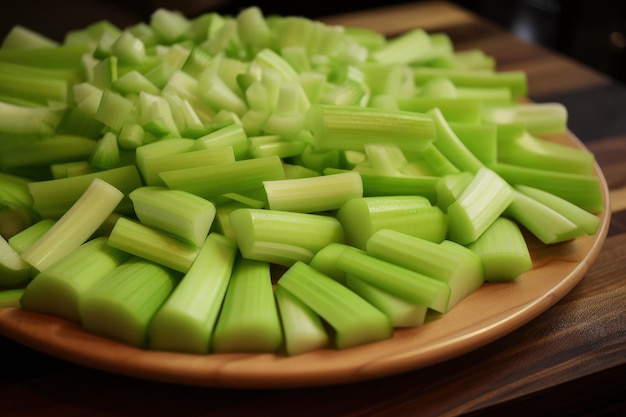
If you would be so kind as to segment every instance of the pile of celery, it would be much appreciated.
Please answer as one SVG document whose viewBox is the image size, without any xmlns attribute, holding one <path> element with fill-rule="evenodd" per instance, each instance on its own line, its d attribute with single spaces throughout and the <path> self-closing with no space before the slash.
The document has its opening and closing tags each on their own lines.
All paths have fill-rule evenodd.
<svg viewBox="0 0 626 417">
<path fill-rule="evenodd" d="M 487 282 L 511 282 L 533 267 L 527 239 L 554 244 L 597 233 L 604 204 L 592 153 L 545 139 L 566 131 L 567 113 L 560 103 L 528 104 L 525 73 L 496 71 L 494 60 L 478 50 L 455 51 L 448 36 L 416 29 L 390 40 L 367 29 L 332 26 L 295 16 L 266 16 L 254 6 L 229 17 L 210 12 L 192 19 L 166 9 L 155 10 L 149 21 L 122 29 L 104 21 L 68 33 L 61 43 L 18 25 L 4 37 L 0 53 L 0 304 L 68 319 L 92 333 L 142 348 L 190 352 L 272 352 L 292 355 L 324 347 L 343 348 L 390 338 L 396 328 L 423 326 L 429 314 L 444 314 Z"/>
</svg>

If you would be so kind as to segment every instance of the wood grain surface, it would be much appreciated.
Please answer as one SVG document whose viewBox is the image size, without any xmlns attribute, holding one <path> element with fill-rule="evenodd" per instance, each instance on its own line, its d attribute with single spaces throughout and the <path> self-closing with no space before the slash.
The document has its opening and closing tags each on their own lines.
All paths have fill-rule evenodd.
<svg viewBox="0 0 626 417">
<path fill-rule="evenodd" d="M 626 108 L 626 96 L 624 86 L 578 63 L 547 49 L 521 41 L 497 26 L 446 2 L 419 2 L 377 10 L 368 10 L 322 19 L 329 23 L 369 27 L 391 36 L 415 27 L 449 34 L 457 49 L 479 48 L 496 58 L 500 70 L 519 69 L 528 73 L 531 100 L 571 103 L 611 103 L 609 110 L 602 111 L 602 106 L 574 105 L 569 117 L 585 134 L 572 130 L 596 156 L 610 190 L 611 221 L 607 239 L 595 262 L 581 281 L 559 302 L 528 324 L 488 345 L 451 360 L 425 368 L 368 381 L 324 387 L 256 390 L 191 387 L 150 381 L 103 372 L 50 357 L 1 337 L 0 417 L 35 416 L 59 417 L 150 416 L 430 416 L 489 415 L 500 416 L 623 415 L 626 410 L 626 258 L 626 130 L 614 108 Z"/>
</svg>

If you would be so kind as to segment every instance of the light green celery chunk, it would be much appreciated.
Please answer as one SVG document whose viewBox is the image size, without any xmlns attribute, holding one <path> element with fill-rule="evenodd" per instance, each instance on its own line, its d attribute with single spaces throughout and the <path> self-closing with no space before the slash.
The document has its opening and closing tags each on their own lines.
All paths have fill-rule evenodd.
<svg viewBox="0 0 626 417">
<path fill-rule="evenodd" d="M 211 338 L 232 272 L 237 254 L 237 247 L 234 241 L 216 233 L 211 233 L 206 239 L 196 259 L 189 270 L 163 305 L 154 316 L 149 329 L 149 345 L 151 349 L 187 352 L 192 353 L 208 353 L 211 343 Z"/>
<path fill-rule="evenodd" d="M 394 144 L 405 150 L 422 150 L 435 139 L 436 135 L 435 127 L 432 118 L 424 114 L 414 112 L 389 110 L 356 106 L 339 106 L 322 104 L 312 106 L 308 116 L 308 122 L 314 135 L 316 150 L 334 149 L 353 150 L 363 151 L 366 143 L 381 143 Z"/>
<path fill-rule="evenodd" d="M 96 146 L 90 156 L 89 161 L 91 165 L 99 169 L 112 169 L 118 167 L 120 163 L 120 149 L 119 151 L 117 136 L 111 132 L 107 132 L 97 141 Z"/>
<path fill-rule="evenodd" d="M 117 221 L 110 234 L 109 239 L 109 244 L 114 247 L 134 255 L 151 261 L 180 272 L 185 273 L 189 270 L 199 251 L 198 247 L 154 228 L 126 218 L 120 217 Z"/>
<path fill-rule="evenodd" d="M 254 56 L 257 52 L 270 45 L 273 40 L 273 34 L 270 29 L 261 9 L 256 6 L 251 6 L 243 9 L 236 15 L 237 27 L 237 32 L 241 42 L 245 45 L 248 56 Z"/>
<path fill-rule="evenodd" d="M 514 199 L 514 190 L 505 180 L 489 168 L 481 168 L 474 176 L 472 180 L 454 202 L 448 206 L 447 212 L 448 228 L 446 237 L 450 240 L 465 245 L 474 241 L 504 212 Z"/>
<path fill-rule="evenodd" d="M 502 71 L 498 72 L 486 70 L 480 71 L 468 71 L 464 69 L 454 69 L 430 68 L 422 66 L 423 67 L 415 67 L 413 71 L 415 81 L 418 86 L 435 77 L 445 77 L 449 79 L 458 87 L 505 87 L 510 89 L 511 93 L 514 98 L 527 96 L 527 79 L 526 74 L 522 71 Z"/>
<path fill-rule="evenodd" d="M 450 286 L 445 282 L 432 278 L 409 269 L 372 256 L 356 248 L 350 247 L 340 253 L 337 259 L 337 267 L 345 272 L 348 277 L 353 276 L 388 293 L 415 304 L 420 304 L 440 313 L 447 313 L 451 292 Z"/>
<path fill-rule="evenodd" d="M 514 220 L 525 228 L 543 243 L 548 245 L 567 241 L 587 234 L 582 228 L 562 214 L 536 199 L 519 191 L 514 188 L 514 199 L 503 215 Z"/>
<path fill-rule="evenodd" d="M 144 186 L 133 190 L 129 195 L 137 217 L 143 224 L 163 231 L 199 247 L 203 244 L 212 225 L 216 212 L 215 205 L 210 201 L 184 191 L 168 189 L 164 187 Z"/>
<path fill-rule="evenodd" d="M 14 200 L 12 196 L 5 192 L 0 190 L 0 235 L 6 239 L 9 239 L 34 223 L 40 218 L 30 207 L 24 206 Z"/>
<path fill-rule="evenodd" d="M 160 265 L 141 258 L 133 257 L 105 275 L 79 298 L 79 313 L 83 328 L 88 332 L 115 340 L 135 347 L 144 348 L 147 344 L 147 340 L 149 323 L 160 307 L 171 293 L 180 279 L 180 274 Z"/>
<path fill-rule="evenodd" d="M 195 167 L 163 172 L 160 175 L 162 180 L 169 188 L 183 190 L 207 199 L 231 192 L 244 192 L 263 188 L 263 181 L 284 179 L 284 172 L 280 158 L 276 156 L 250 159 L 201 167 Z"/>
<path fill-rule="evenodd" d="M 41 68 L 70 69 L 76 69 L 85 53 L 91 53 L 92 45 L 61 45 L 56 47 L 34 48 L 6 49 L 0 49 L 0 61 L 8 62 Z"/>
<path fill-rule="evenodd" d="M 534 136 L 528 133 L 526 133 L 514 140 L 499 143 L 497 153 L 499 162 L 535 168 L 586 175 L 593 175 L 595 166 L 595 156 L 589 151 L 545 140 Z"/>
<path fill-rule="evenodd" d="M 217 353 L 242 352 L 277 352 L 282 346 L 283 338 L 279 315 L 273 293 L 270 269 L 270 265 L 265 262 L 238 258 L 233 270 L 219 317 L 213 333 L 211 350 Z"/>
<path fill-rule="evenodd" d="M 16 252 L 20 254 L 42 236 L 47 230 L 51 228 L 55 221 L 51 219 L 43 219 L 36 222 L 7 239 L 9 244 Z"/>
<path fill-rule="evenodd" d="M 247 109 L 244 99 L 231 89 L 219 75 L 204 71 L 198 78 L 198 96 L 200 100 L 214 110 L 225 109 L 231 111 L 240 116 L 244 114 Z"/>
<path fill-rule="evenodd" d="M 324 327 L 322 320 L 314 311 L 288 292 L 281 286 L 277 286 L 274 291 L 275 298 L 279 309 L 284 338 L 284 347 L 286 355 L 291 356 L 307 352 L 326 348 L 330 346 L 330 338 Z"/>
<path fill-rule="evenodd" d="M 146 60 L 147 56 L 145 46 L 141 40 L 128 30 L 124 30 L 117 38 L 115 38 L 111 44 L 111 54 L 119 59 L 120 64 L 127 65 L 136 65 Z"/>
<path fill-rule="evenodd" d="M 160 92 L 159 88 L 154 85 L 145 75 L 136 70 L 132 70 L 121 75 L 115 80 L 112 83 L 113 88 L 124 95 L 133 94 L 138 94 L 142 91 L 145 91 L 151 94 L 159 94 Z"/>
<path fill-rule="evenodd" d="M 372 58 L 377 62 L 400 63 L 409 63 L 419 59 L 426 54 L 430 54 L 432 46 L 428 33 L 421 29 L 414 29 L 403 34 L 397 37 L 387 41 L 384 45 L 372 52 Z"/>
<path fill-rule="evenodd" d="M 437 140 L 433 143 L 449 161 L 461 171 L 468 171 L 475 174 L 485 165 L 478 159 L 458 137 L 440 110 L 436 108 L 427 113 L 432 117 L 437 131 Z"/>
<path fill-rule="evenodd" d="M 484 164 L 488 166 L 496 162 L 498 157 L 498 152 L 502 143 L 498 144 L 497 133 L 497 129 L 496 125 L 456 123 L 449 123 L 452 130 L 466 147 Z"/>
<path fill-rule="evenodd" d="M 136 107 L 138 108 L 139 122 L 146 132 L 148 132 L 159 138 L 180 138 L 180 133 L 178 127 L 174 120 L 172 109 L 169 103 L 163 96 L 155 95 L 142 91 L 140 92 Z"/>
<path fill-rule="evenodd" d="M 56 163 L 80 160 L 86 160 L 96 147 L 96 141 L 89 138 L 71 135 L 55 135 L 30 142 L 18 144 L 3 150 L 0 160 L 0 167 L 5 171 L 11 171 L 11 169 L 50 165 Z"/>
<path fill-rule="evenodd" d="M 284 161 L 283 166 L 285 173 L 285 179 L 289 179 L 308 178 L 320 176 L 321 174 L 318 172 L 297 164 L 285 163 Z"/>
<path fill-rule="evenodd" d="M 21 301 L 22 309 L 57 316 L 78 323 L 80 322 L 79 307 L 79 301 L 84 293 L 103 277 L 129 259 L 131 255 L 107 245 L 107 238 L 101 237 L 88 241 L 51 266 L 46 270 L 36 275 L 26 287 Z"/>
<path fill-rule="evenodd" d="M 531 269 L 533 265 L 531 257 L 524 237 L 517 223 L 505 217 L 500 217 L 474 242 L 468 245 L 468 248 L 475 252 L 480 258 L 484 267 L 485 280 L 491 282 L 506 282 L 515 280 L 523 273 Z"/>
<path fill-rule="evenodd" d="M 94 116 L 96 120 L 101 122 L 116 132 L 120 130 L 131 113 L 135 105 L 131 100 L 108 89 L 104 89 L 99 105 Z"/>
<path fill-rule="evenodd" d="M 382 196 L 354 198 L 345 203 L 337 212 L 335 217 L 340 221 L 345 233 L 346 243 L 357 248 L 365 249 L 367 240 L 377 231 L 383 229 L 389 229 L 402 231 L 408 234 L 436 242 L 440 242 L 445 238 L 447 226 L 445 216 L 437 206 L 433 206 L 427 198 L 422 196 L 408 195 L 404 196 Z"/>
<path fill-rule="evenodd" d="M 150 16 L 149 24 L 150 26 L 161 41 L 166 44 L 170 44 L 184 37 L 190 29 L 192 23 L 183 15 L 177 11 L 168 10 L 163 8 L 157 8 Z"/>
<path fill-rule="evenodd" d="M 22 253 L 22 258 L 39 271 L 43 271 L 87 241 L 89 238 L 115 209 L 124 196 L 121 191 L 103 180 L 95 178 L 79 198 L 55 223 L 52 227 Z"/>
<path fill-rule="evenodd" d="M 363 185 L 363 197 L 384 196 L 416 195 L 425 197 L 433 204 L 436 200 L 436 192 L 435 187 L 438 177 L 432 176 L 391 176 L 379 175 L 368 173 L 360 173 Z"/>
<path fill-rule="evenodd" d="M 40 33 L 18 24 L 12 27 L 2 40 L 1 48 L 5 50 L 10 49 L 38 48 L 55 47 L 59 45 L 58 42 Z"/>
<path fill-rule="evenodd" d="M 45 106 L 50 102 L 66 103 L 68 99 L 67 93 L 69 81 L 67 80 L 55 77 L 37 77 L 30 74 L 19 73 L 10 73 L 2 70 L 0 66 L 0 86 L 2 93 L 3 99 L 8 102 L 12 102 L 16 104 L 21 104 Z"/>
<path fill-rule="evenodd" d="M 4 237 L 0 236 L 0 287 L 14 287 L 22 284 L 31 279 L 31 266 L 21 258 L 19 254 L 7 241 Z"/>
<path fill-rule="evenodd" d="M 450 161 L 434 143 L 432 143 L 420 153 L 421 160 L 430 168 L 434 175 L 440 176 L 444 176 L 461 172 L 459 168 Z"/>
<path fill-rule="evenodd" d="M 20 299 L 25 289 L 19 288 L 9 289 L 0 290 L 0 308 L 21 308 Z"/>
<path fill-rule="evenodd" d="M 116 56 L 110 56 L 102 60 L 96 62 L 93 66 L 90 82 L 97 87 L 103 89 L 111 87 L 113 83 L 118 77 L 118 61 Z"/>
<path fill-rule="evenodd" d="M 549 192 L 567 200 L 589 212 L 596 214 L 602 212 L 605 208 L 600 181 L 596 175 L 577 174 L 543 169 L 524 167 L 516 165 L 502 163 L 498 163 L 491 166 L 491 168 L 504 179 L 512 185 L 524 185 L 540 189 Z"/>
<path fill-rule="evenodd" d="M 484 280 L 484 273 L 481 260 L 474 252 L 459 244 L 448 240 L 438 243 L 411 236 L 401 232 L 386 229 L 378 231 L 368 240 L 366 250 L 369 255 L 406 268 L 448 284 L 450 288 L 450 299 L 447 307 L 448 311 L 480 287 Z"/>
<path fill-rule="evenodd" d="M 492 105 L 484 107 L 482 117 L 485 123 L 503 124 L 504 123 L 521 123 L 525 125 L 527 131 L 531 134 L 540 136 L 545 135 L 565 132 L 567 129 L 567 121 L 568 115 L 567 110 L 563 104 L 559 103 L 519 103 L 512 105 Z"/>
<path fill-rule="evenodd" d="M 242 126 L 235 123 L 232 123 L 205 135 L 197 139 L 195 147 L 197 149 L 212 149 L 226 147 L 231 147 L 235 156 L 236 161 L 237 160 L 245 159 L 248 155 L 248 138 Z"/>
<path fill-rule="evenodd" d="M 10 200 L 25 206 L 31 206 L 33 203 L 33 199 L 28 190 L 28 184 L 33 181 L 27 178 L 6 173 L 0 172 L 0 184 L 2 191 L 0 201 L 4 199 Z"/>
<path fill-rule="evenodd" d="M 335 333 L 333 343 L 338 350 L 387 339 L 393 336 L 393 327 L 388 317 L 350 289 L 304 263 L 298 262 L 286 271 L 278 281 L 278 286 L 284 289 L 316 313 L 333 329 Z"/>
<path fill-rule="evenodd" d="M 253 144 L 251 143 L 249 151 L 252 158 L 257 158 L 271 156 L 277 156 L 283 159 L 295 156 L 300 155 L 308 145 L 305 142 L 297 140 L 284 140 L 280 139 L 272 142 L 258 143 Z"/>
<path fill-rule="evenodd" d="M 63 110 L 52 107 L 28 107 L 0 101 L 0 132 L 12 134 L 49 134 L 54 133 L 62 118 Z"/>
<path fill-rule="evenodd" d="M 142 145 L 136 148 L 136 162 L 137 168 L 148 185 L 154 185 L 155 179 L 147 174 L 152 171 L 151 162 L 154 159 L 164 157 L 169 157 L 173 155 L 189 151 L 193 149 L 196 143 L 194 139 L 186 138 L 170 138 L 154 142 Z"/>
<path fill-rule="evenodd" d="M 313 268 L 345 285 L 346 281 L 346 273 L 336 266 L 338 256 L 340 255 L 342 251 L 349 247 L 348 245 L 341 243 L 330 243 L 315 253 L 315 254 L 308 264 Z"/>
<path fill-rule="evenodd" d="M 269 262 L 285 266 L 289 266 L 299 260 L 308 263 L 317 251 L 331 243 L 344 243 L 344 234 L 342 226 L 337 219 L 331 216 L 316 214 L 259 209 L 240 209 L 233 211 L 230 215 L 230 223 L 234 231 L 236 239 L 242 255 L 246 258 Z"/>
<path fill-rule="evenodd" d="M 50 165 L 50 170 L 52 175 L 52 179 L 58 179 L 71 177 L 73 176 L 89 174 L 97 171 L 98 169 L 91 165 L 86 159 L 85 161 L 79 161 L 69 162 L 54 164 Z"/>
<path fill-rule="evenodd" d="M 230 220 L 230 214 L 237 209 L 246 208 L 262 208 L 264 207 L 251 206 L 245 201 L 229 199 L 216 204 L 216 214 L 211 231 L 219 233 L 235 241 L 236 239 L 235 233 Z"/>
<path fill-rule="evenodd" d="M 436 186 L 436 196 L 437 194 L 436 205 L 445 213 L 447 213 L 448 206 L 454 202 L 462 193 L 469 184 L 473 178 L 472 174 L 466 171 L 465 171 L 454 174 L 451 174 L 439 177 Z"/>
<path fill-rule="evenodd" d="M 267 195 L 270 209 L 296 212 L 311 213 L 338 209 L 351 198 L 363 197 L 363 186 L 359 172 L 348 172 L 307 178 L 264 181 L 263 185 Z"/>
<path fill-rule="evenodd" d="M 410 302 L 386 292 L 371 284 L 361 279 L 348 275 L 346 285 L 355 292 L 388 316 L 390 319 L 393 327 L 397 328 L 410 327 L 419 327 L 424 323 L 428 309 L 425 305 Z"/>
<path fill-rule="evenodd" d="M 455 98 L 425 97 L 401 97 L 397 99 L 399 109 L 405 111 L 412 111 L 422 113 L 426 113 L 436 108 L 440 111 L 448 122 L 454 122 L 474 124 L 478 124 L 482 122 L 482 103 L 477 100 Z"/>
<path fill-rule="evenodd" d="M 96 178 L 106 182 L 118 189 L 126 195 L 134 189 L 142 185 L 140 177 L 136 167 L 132 165 L 66 178 L 42 181 L 34 181 L 28 184 L 29 190 L 33 197 L 33 208 L 44 218 L 58 219 L 74 204 Z M 131 201 L 125 197 L 115 211 L 126 213 L 132 211 Z"/>
<path fill-rule="evenodd" d="M 601 223 L 600 217 L 583 209 L 564 199 L 553 194 L 537 188 L 520 185 L 513 187 L 520 192 L 534 199 L 560 213 L 581 228 L 589 235 L 594 235 L 597 231 Z"/>
</svg>

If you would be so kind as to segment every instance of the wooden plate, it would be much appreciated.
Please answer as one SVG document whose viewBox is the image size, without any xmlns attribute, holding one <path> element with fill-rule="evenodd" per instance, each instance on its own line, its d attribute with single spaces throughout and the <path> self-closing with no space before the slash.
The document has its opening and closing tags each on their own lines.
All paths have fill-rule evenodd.
<svg viewBox="0 0 626 417">
<path fill-rule="evenodd" d="M 110 372 L 146 379 L 187 385 L 247 388 L 287 388 L 339 384 L 382 377 L 420 368 L 454 358 L 487 344 L 511 332 L 541 314 L 565 295 L 581 280 L 598 255 L 607 235 L 610 219 L 607 183 L 598 166 L 595 171 L 600 179 L 606 210 L 600 214 L 602 221 L 597 234 L 561 244 L 546 246 L 530 238 L 529 245 L 533 260 L 533 269 L 522 275 L 516 282 L 504 284 L 486 284 L 445 315 L 431 318 L 421 328 L 396 330 L 394 337 L 385 341 L 343 350 L 322 350 L 290 357 L 272 354 L 214 354 L 200 355 L 142 350 L 86 333 L 76 324 L 50 316 L 14 309 L 0 309 L 0 333 L 22 344 L 67 361 Z M 578 139 L 569 134 L 553 138 L 557 141 L 584 148 Z"/>
</svg>

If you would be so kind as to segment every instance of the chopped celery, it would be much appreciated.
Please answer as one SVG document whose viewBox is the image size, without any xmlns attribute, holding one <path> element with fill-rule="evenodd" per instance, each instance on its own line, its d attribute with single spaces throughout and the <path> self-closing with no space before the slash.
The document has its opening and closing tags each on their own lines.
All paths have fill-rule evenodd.
<svg viewBox="0 0 626 417">
<path fill-rule="evenodd" d="M 347 244 L 333 242 L 327 245 L 315 253 L 315 254 L 308 264 L 315 269 L 343 284 L 346 282 L 346 273 L 336 266 L 337 258 L 343 250 L 349 247 Z"/>
<path fill-rule="evenodd" d="M 331 243 L 344 243 L 344 234 L 342 226 L 338 220 L 333 217 L 319 214 L 304 213 L 259 209 L 240 209 L 233 211 L 230 215 L 230 220 L 240 251 L 245 258 L 260 260 L 288 266 L 299 260 L 308 263 L 317 251 Z"/>
<path fill-rule="evenodd" d="M 172 236 L 166 233 L 138 222 L 123 217 L 118 219 L 109 236 L 109 244 L 114 247 L 139 257 L 141 257 L 177 271 L 184 273 L 188 271 L 199 252 L 199 247 Z"/>
<path fill-rule="evenodd" d="M 387 229 L 376 232 L 367 242 L 366 252 L 373 256 L 446 283 L 450 286 L 450 298 L 447 309 L 448 311 L 469 295 L 480 288 L 484 280 L 482 261 L 476 254 L 459 244 L 448 240 L 438 243 L 408 235 L 404 233 Z"/>
<path fill-rule="evenodd" d="M 26 282 L 31 278 L 31 266 L 21 258 L 19 254 L 7 241 L 4 237 L 0 236 L 0 287 L 12 287 L 17 286 Z"/>
<path fill-rule="evenodd" d="M 524 237 L 517 223 L 504 217 L 500 217 L 474 242 L 468 245 L 468 248 L 475 252 L 480 258 L 484 267 L 485 280 L 491 282 L 508 282 L 516 279 L 523 273 L 531 269 L 533 265 L 531 257 Z"/>
<path fill-rule="evenodd" d="M 178 190 L 171 190 L 163 187 L 145 186 L 134 190 L 128 195 L 132 202 L 136 216 L 145 225 L 159 229 L 199 247 L 203 244 L 213 223 L 216 211 L 213 203 L 193 194 Z"/>
<path fill-rule="evenodd" d="M 36 275 L 26 287 L 21 301 L 22 307 L 27 310 L 54 315 L 78 323 L 80 322 L 79 307 L 79 301 L 84 293 L 104 276 L 130 258 L 129 254 L 108 245 L 105 237 L 99 237 L 86 242 L 44 271 Z"/>
<path fill-rule="evenodd" d="M 8 243 L 20 254 L 42 236 L 47 230 L 51 228 L 55 221 L 51 219 L 42 219 L 22 230 L 8 239 Z"/>
<path fill-rule="evenodd" d="M 349 172 L 307 178 L 267 181 L 263 183 L 267 196 L 270 210 L 278 210 L 311 213 L 338 209 L 351 198 L 363 197 L 363 185 L 359 173 L 353 171 Z"/>
<path fill-rule="evenodd" d="M 89 332 L 116 340 L 129 345 L 142 348 L 146 347 L 149 323 L 160 307 L 174 289 L 180 278 L 179 274 L 167 268 L 144 259 L 133 257 L 108 273 L 82 295 L 79 300 L 79 314 L 83 328 Z"/>
<path fill-rule="evenodd" d="M 218 353 L 237 352 L 277 352 L 282 345 L 283 338 L 279 315 L 273 293 L 270 266 L 267 262 L 238 258 L 233 270 L 211 342 L 211 350 Z"/>
<path fill-rule="evenodd" d="M 353 247 L 348 247 L 337 256 L 337 267 L 346 273 L 347 277 L 354 276 L 382 290 L 409 302 L 422 305 L 441 313 L 447 312 L 451 293 L 450 286 L 446 282 L 435 279 L 409 269 L 375 257 Z"/>
<path fill-rule="evenodd" d="M 567 119 L 568 114 L 566 108 L 561 103 L 518 103 L 518 104 L 502 106 L 494 105 L 484 107 L 482 117 L 483 121 L 487 123 L 501 124 L 506 123 L 523 123 L 529 133 L 537 135 L 544 135 L 558 133 L 562 133 L 566 131 Z"/>
<path fill-rule="evenodd" d="M 389 318 L 354 292 L 331 278 L 301 262 L 297 262 L 282 275 L 278 282 L 278 286 L 284 289 L 321 317 L 334 331 L 334 344 L 336 348 L 341 349 L 391 338 L 394 329 Z"/>
<path fill-rule="evenodd" d="M 90 237 L 114 210 L 123 197 L 123 193 L 113 186 L 103 180 L 96 177 L 80 197 L 55 223 L 52 227 L 22 253 L 22 258 L 39 271 L 43 271 L 87 241 Z"/>
<path fill-rule="evenodd" d="M 399 230 L 411 235 L 438 242 L 445 238 L 447 226 L 444 214 L 437 206 L 433 206 L 427 198 L 422 196 L 408 195 L 404 196 L 383 196 L 354 198 L 345 203 L 337 212 L 336 217 L 341 223 L 343 227 L 347 243 L 357 248 L 365 249 L 367 240 L 377 231 L 383 229 Z"/>
<path fill-rule="evenodd" d="M 211 343 L 211 338 L 231 275 L 237 254 L 237 246 L 232 240 L 216 233 L 211 233 L 206 239 L 196 259 L 189 270 L 184 276 L 174 291 L 155 315 L 150 325 L 149 336 L 149 346 L 154 349 L 180 351 L 194 353 L 208 353 Z"/>
<path fill-rule="evenodd" d="M 19 288 L 13 289 L 6 289 L 0 290 L 0 308 L 21 308 L 20 299 L 25 289 Z"/>
</svg>

